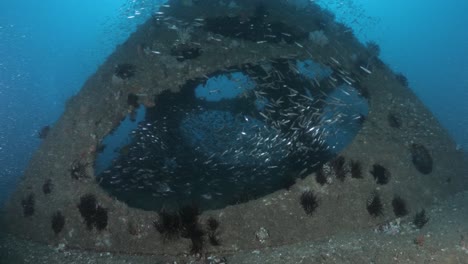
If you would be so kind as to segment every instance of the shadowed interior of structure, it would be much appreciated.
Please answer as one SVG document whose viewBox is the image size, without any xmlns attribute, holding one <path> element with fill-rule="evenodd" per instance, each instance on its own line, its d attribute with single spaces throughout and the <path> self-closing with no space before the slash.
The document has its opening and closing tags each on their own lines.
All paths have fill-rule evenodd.
<svg viewBox="0 0 468 264">
<path fill-rule="evenodd" d="M 191 80 L 184 85 L 180 93 L 165 92 L 155 98 L 155 107 L 135 111 L 144 111 L 144 117 L 134 122 L 134 128 L 121 144 L 107 146 L 108 150 L 98 157 L 96 168 L 100 185 L 114 196 L 132 206 L 150 210 L 158 210 L 164 207 L 176 207 L 186 204 L 196 204 L 202 209 L 215 209 L 252 200 L 282 188 L 289 188 L 298 177 L 305 177 L 329 160 L 349 142 L 359 130 L 368 110 L 367 102 L 356 88 L 343 84 L 338 94 L 326 81 L 333 71 L 310 60 L 303 61 L 279 59 L 269 63 L 254 65 L 248 64 L 213 73 L 206 78 Z"/>
</svg>

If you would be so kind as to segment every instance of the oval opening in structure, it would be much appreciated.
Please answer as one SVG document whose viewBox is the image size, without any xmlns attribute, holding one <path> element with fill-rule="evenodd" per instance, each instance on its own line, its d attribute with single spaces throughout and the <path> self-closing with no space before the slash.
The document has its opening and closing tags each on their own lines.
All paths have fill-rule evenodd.
<svg viewBox="0 0 468 264">
<path fill-rule="evenodd" d="M 188 81 L 179 93 L 164 92 L 155 98 L 155 107 L 146 109 L 145 115 L 134 123 L 135 127 L 130 132 L 122 130 L 124 140 L 120 139 L 121 145 L 115 146 L 98 156 L 96 172 L 100 185 L 112 195 L 131 206 L 149 210 L 158 210 L 164 207 L 181 206 L 187 204 L 196 204 L 201 210 L 222 208 L 229 205 L 245 202 L 290 186 L 296 178 L 308 175 L 334 156 L 354 138 L 368 112 L 367 102 L 353 86 L 336 81 L 330 68 L 318 64 L 310 60 L 302 61 L 279 59 L 268 63 L 248 64 L 214 73 L 206 78 Z M 114 135 L 109 135 L 104 142 L 119 142 L 111 137 L 120 137 L 118 128 Z"/>
</svg>

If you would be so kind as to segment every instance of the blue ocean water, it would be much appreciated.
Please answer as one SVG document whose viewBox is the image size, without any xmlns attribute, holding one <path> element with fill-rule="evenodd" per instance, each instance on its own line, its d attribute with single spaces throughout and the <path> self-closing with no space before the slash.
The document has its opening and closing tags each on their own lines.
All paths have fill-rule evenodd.
<svg viewBox="0 0 468 264">
<path fill-rule="evenodd" d="M 67 99 L 77 93 L 86 80 L 115 48 L 117 44 L 122 43 L 139 24 L 146 20 L 162 1 L 142 1 L 106 0 L 98 2 L 89 0 L 81 1 L 60 1 L 54 0 L 38 1 L 20 0 L 18 1 L 0 1 L 0 176 L 0 203 L 2 204 L 20 177 L 33 153 L 40 143 L 38 134 L 42 127 L 53 124 L 62 114 Z"/>
<path fill-rule="evenodd" d="M 98 2 L 89 0 L 77 1 L 65 1 L 51 0 L 37 1 L 0 1 L 0 204 L 4 201 L 25 169 L 28 161 L 40 143 L 38 133 L 43 126 L 53 124 L 62 113 L 67 99 L 76 94 L 87 79 L 114 49 L 116 45 L 124 41 L 137 26 L 157 10 L 163 1 L 147 1 L 103 0 Z M 372 40 L 380 44 L 380 57 L 396 71 L 408 76 L 409 85 L 434 114 L 454 138 L 461 148 L 468 149 L 468 105 L 468 35 L 462 31 L 467 22 L 464 16 L 468 11 L 468 1 L 406 1 L 402 0 L 384 1 L 361 0 L 335 1 L 319 0 L 318 3 L 336 13 L 337 20 L 345 22 L 354 29 L 356 35 L 364 42 Z M 305 2 L 296 0 L 298 6 Z"/>
<path fill-rule="evenodd" d="M 467 23 L 468 1 L 407 1 L 403 0 L 383 1 L 362 0 L 346 1 L 329 1 L 323 0 L 319 2 L 334 11 L 339 21 L 343 21 L 354 29 L 356 34 L 363 42 L 372 40 L 377 42 L 381 49 L 380 57 L 396 72 L 400 72 L 408 77 L 410 87 L 438 119 L 454 138 L 459 146 L 466 151 L 468 147 L 468 107 L 466 103 L 468 99 L 468 35 L 463 29 Z"/>
</svg>

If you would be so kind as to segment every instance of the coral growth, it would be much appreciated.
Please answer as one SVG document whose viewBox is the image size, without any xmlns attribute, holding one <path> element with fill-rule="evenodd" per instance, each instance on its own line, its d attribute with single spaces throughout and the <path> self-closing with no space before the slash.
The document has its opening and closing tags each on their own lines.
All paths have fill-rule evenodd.
<svg viewBox="0 0 468 264">
<path fill-rule="evenodd" d="M 191 249 L 191 253 L 198 253 L 202 251 L 204 243 L 204 238 L 205 232 L 201 227 L 198 222 L 199 210 L 197 206 L 193 205 L 188 205 L 180 208 L 178 212 L 170 212 L 162 209 L 159 213 L 159 217 L 158 221 L 153 222 L 154 226 L 159 233 L 166 239 L 174 239 L 179 237 L 188 238 L 192 241 Z"/>
<path fill-rule="evenodd" d="M 351 161 L 350 168 L 351 166 L 351 176 L 352 178 L 361 179 L 363 178 L 362 171 L 362 166 L 360 162 L 358 161 Z"/>
<path fill-rule="evenodd" d="M 407 77 L 401 73 L 397 73 L 396 75 L 395 73 L 395 77 L 398 82 L 403 86 L 406 87 L 408 87 L 409 83 Z"/>
<path fill-rule="evenodd" d="M 368 88 L 364 86 L 360 85 L 356 85 L 357 90 L 358 90 L 360 95 L 364 98 L 369 100 L 370 98 L 370 93 Z M 366 121 L 366 116 L 362 114 L 360 114 L 358 121 L 362 124 Z"/>
<path fill-rule="evenodd" d="M 61 211 L 56 211 L 53 215 L 52 217 L 51 224 L 52 229 L 56 235 L 62 231 L 65 224 L 65 218 L 62 213 Z"/>
<path fill-rule="evenodd" d="M 107 227 L 108 219 L 108 214 L 107 210 L 99 205 L 98 204 L 95 196 L 91 194 L 86 195 L 81 197 L 80 202 L 77 206 L 81 215 L 84 219 L 87 227 L 90 231 L 94 227 L 100 231 Z"/>
<path fill-rule="evenodd" d="M 179 209 L 179 215 L 181 220 L 182 228 L 182 237 L 186 237 L 190 236 L 190 232 L 194 227 L 194 226 L 198 224 L 198 217 L 200 212 L 198 207 L 194 205 L 187 205 Z"/>
<path fill-rule="evenodd" d="M 94 217 L 97 205 L 96 199 L 94 195 L 89 194 L 84 196 L 80 197 L 80 202 L 78 206 L 79 211 L 82 216 L 83 217 L 88 228 L 88 229 L 92 229 L 92 227 L 94 223 Z"/>
<path fill-rule="evenodd" d="M 129 220 L 127 224 L 127 230 L 129 234 L 133 236 L 137 236 L 140 232 L 140 230 L 137 224 L 131 220 Z"/>
<path fill-rule="evenodd" d="M 107 227 L 108 219 L 108 214 L 107 209 L 100 206 L 97 206 L 94 217 L 95 219 L 95 220 L 94 224 L 97 230 L 102 230 L 106 228 Z"/>
<path fill-rule="evenodd" d="M 367 202 L 367 210 L 370 215 L 374 217 L 382 216 L 383 214 L 383 205 L 380 196 L 377 192 L 373 192 Z"/>
<path fill-rule="evenodd" d="M 21 203 L 23 210 L 23 214 L 25 217 L 29 217 L 33 215 L 35 211 L 35 201 L 34 194 L 30 193 L 26 198 L 22 199 Z"/>
<path fill-rule="evenodd" d="M 51 179 L 47 179 L 44 183 L 42 187 L 43 193 L 46 194 L 46 195 L 51 193 L 53 189 L 54 186 Z"/>
<path fill-rule="evenodd" d="M 265 16 L 268 16 L 266 10 L 258 4 L 254 15 L 249 17 L 242 15 L 238 16 L 212 17 L 205 19 L 205 29 L 215 34 L 233 38 L 241 38 L 250 41 L 275 43 L 284 42 L 291 44 L 297 41 L 307 38 L 307 33 L 300 28 L 290 26 L 281 21 L 273 21 L 265 19 Z M 323 31 L 319 31 L 313 34 L 316 35 L 319 44 L 323 44 L 328 43 L 328 38 L 324 37 Z M 245 23 L 247 19 L 249 23 Z M 216 39 L 212 37 L 211 39 Z"/>
<path fill-rule="evenodd" d="M 205 232 L 201 229 L 199 225 L 194 225 L 193 228 L 190 229 L 188 239 L 189 237 L 192 243 L 190 252 L 193 254 L 199 253 L 202 251 L 204 244 L 204 240 L 203 236 L 205 235 Z"/>
<path fill-rule="evenodd" d="M 181 227 L 181 221 L 179 216 L 178 213 L 165 210 L 161 210 L 159 213 L 159 219 L 153 223 L 157 231 L 166 239 L 172 239 L 178 237 L 180 233 Z"/>
<path fill-rule="evenodd" d="M 412 144 L 410 148 L 410 150 L 412 157 L 412 161 L 414 165 L 419 172 L 423 174 L 428 174 L 432 172 L 433 166 L 433 161 L 431 156 L 429 152 L 425 146 L 418 144 Z"/>
<path fill-rule="evenodd" d="M 406 201 L 400 197 L 396 195 L 392 201 L 393 210 L 396 217 L 402 217 L 408 214 L 407 206 L 406 205 Z"/>
<path fill-rule="evenodd" d="M 401 119 L 398 114 L 393 113 L 389 113 L 387 116 L 387 120 L 390 127 L 397 128 L 401 128 L 402 123 Z"/>
<path fill-rule="evenodd" d="M 128 79 L 134 76 L 136 72 L 136 66 L 128 63 L 122 63 L 124 64 L 119 64 L 115 67 L 114 71 L 114 75 L 120 78 L 121 79 Z"/>
<path fill-rule="evenodd" d="M 206 222 L 208 229 L 208 236 L 210 244 L 214 246 L 218 246 L 220 245 L 220 241 L 217 234 L 219 225 L 219 221 L 212 217 L 209 217 Z"/>
<path fill-rule="evenodd" d="M 344 181 L 344 180 L 346 176 L 345 162 L 345 158 L 343 156 L 339 156 L 332 160 L 331 165 L 336 176 L 336 177 L 342 181 Z"/>
<path fill-rule="evenodd" d="M 290 188 L 296 183 L 296 179 L 293 176 L 289 175 L 282 178 L 282 185 L 284 189 L 289 190 L 290 190 Z"/>
<path fill-rule="evenodd" d="M 87 172 L 87 167 L 89 164 L 78 160 L 74 160 L 72 164 L 70 170 L 71 177 L 76 180 L 80 180 L 90 178 L 90 177 Z"/>
<path fill-rule="evenodd" d="M 205 233 L 202 229 L 198 222 L 198 217 L 200 212 L 198 206 L 191 204 L 193 205 L 188 205 L 183 207 L 179 210 L 180 220 L 181 218 L 182 230 L 181 235 L 182 237 L 191 239 L 192 244 L 191 249 L 191 253 L 199 253 L 203 248 L 204 241 L 203 237 Z"/>
<path fill-rule="evenodd" d="M 371 60 L 372 59 L 377 58 L 380 54 L 380 47 L 377 43 L 373 41 L 370 41 L 366 43 L 366 47 L 368 54 Z"/>
<path fill-rule="evenodd" d="M 171 55 L 176 57 L 176 59 L 180 62 L 187 60 L 194 59 L 200 56 L 202 52 L 201 48 L 197 46 L 190 44 L 182 43 L 181 43 L 174 45 L 171 49 Z"/>
<path fill-rule="evenodd" d="M 373 169 L 371 172 L 375 179 L 377 184 L 382 184 L 380 185 L 386 184 L 389 182 L 391 175 L 391 174 L 386 168 L 381 165 L 377 164 L 375 164 L 373 165 Z"/>
<path fill-rule="evenodd" d="M 308 190 L 302 193 L 300 197 L 300 203 L 302 207 L 307 215 L 312 215 L 318 206 L 318 200 L 314 193 L 312 191 Z"/>
<path fill-rule="evenodd" d="M 138 99 L 139 99 L 137 95 L 133 93 L 129 93 L 127 97 L 127 104 L 131 106 L 136 109 L 137 108 L 139 107 Z"/>
<path fill-rule="evenodd" d="M 219 221 L 212 217 L 211 217 L 207 219 L 207 224 L 209 232 L 210 231 L 216 231 L 218 229 L 219 225 Z"/>
<path fill-rule="evenodd" d="M 38 134 L 39 138 L 41 139 L 45 139 L 48 135 L 50 131 L 50 126 L 48 125 L 43 127 L 42 127 Z"/>
<path fill-rule="evenodd" d="M 322 164 L 316 172 L 315 176 L 315 178 L 318 184 L 323 185 L 327 183 L 327 177 L 323 169 L 323 165 Z"/>
<path fill-rule="evenodd" d="M 421 229 L 429 220 L 429 219 L 426 215 L 426 213 L 424 209 L 423 208 L 420 212 L 416 213 L 416 214 L 413 220 L 413 224 L 418 228 Z"/>
</svg>

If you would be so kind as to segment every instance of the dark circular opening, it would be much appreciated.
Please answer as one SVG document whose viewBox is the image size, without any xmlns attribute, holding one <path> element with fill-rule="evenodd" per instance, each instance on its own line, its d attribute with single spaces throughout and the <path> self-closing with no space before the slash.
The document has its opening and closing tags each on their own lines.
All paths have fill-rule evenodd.
<svg viewBox="0 0 468 264">
<path fill-rule="evenodd" d="M 186 204 L 196 204 L 202 210 L 220 208 L 254 199 L 283 188 L 289 188 L 297 177 L 304 177 L 334 156 L 356 135 L 368 111 L 367 102 L 359 94 L 358 89 L 336 80 L 331 69 L 309 60 L 303 61 L 280 59 L 258 65 L 248 64 L 213 73 L 205 78 L 188 81 L 178 93 L 165 92 L 157 96 L 154 108 L 139 109 L 136 120 L 137 127 L 133 129 L 130 121 L 121 123 L 122 132 L 117 131 L 102 142 L 108 147 L 98 157 L 95 168 L 99 184 L 112 195 L 131 206 L 149 210 L 158 210 L 164 207 L 180 206 Z"/>
</svg>

